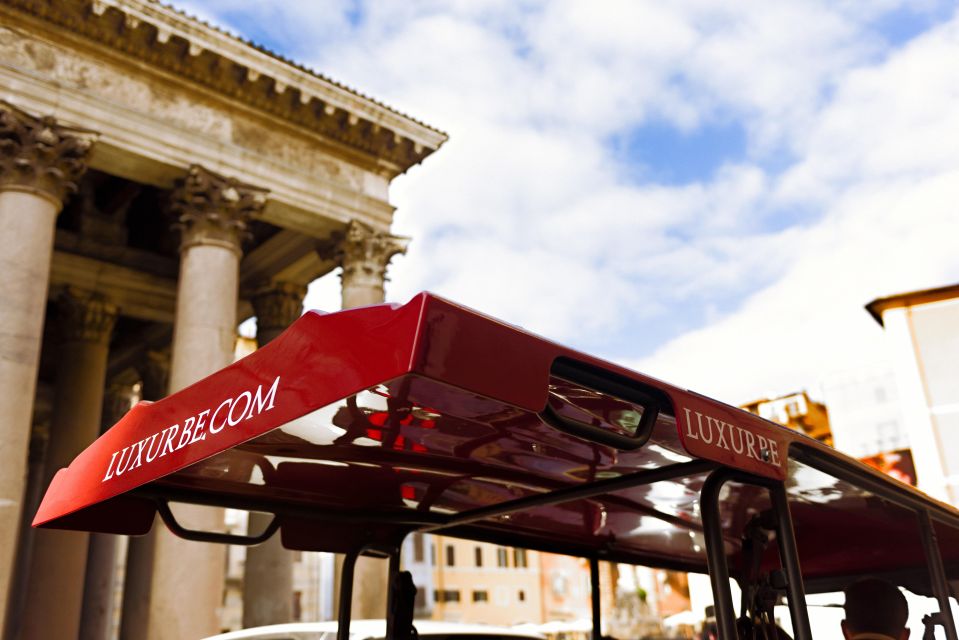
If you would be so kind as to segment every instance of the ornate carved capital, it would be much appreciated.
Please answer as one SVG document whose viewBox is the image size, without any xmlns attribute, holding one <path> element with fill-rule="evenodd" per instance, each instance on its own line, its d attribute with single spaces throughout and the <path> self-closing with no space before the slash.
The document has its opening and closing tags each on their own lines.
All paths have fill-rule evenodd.
<svg viewBox="0 0 959 640">
<path fill-rule="evenodd" d="M 247 227 L 252 216 L 260 212 L 265 204 L 267 191 L 212 172 L 194 164 L 185 178 L 178 181 L 173 194 L 172 208 L 177 217 L 176 227 L 181 230 L 181 251 L 193 245 L 210 245 L 221 246 L 240 253 L 242 241 L 248 236 Z"/>
<path fill-rule="evenodd" d="M 143 399 L 155 401 L 167 396 L 171 361 L 171 355 L 170 348 L 160 350 L 149 350 L 144 353 L 141 360 L 136 366 L 137 371 L 140 375 L 142 383 L 142 390 L 141 395 Z"/>
<path fill-rule="evenodd" d="M 101 295 L 82 291 L 74 288 L 68 288 L 58 298 L 58 324 L 61 340 L 65 342 L 78 341 L 92 342 L 104 345 L 108 344 L 118 315 L 118 309 Z"/>
<path fill-rule="evenodd" d="M 317 251 L 322 259 L 333 261 L 343 269 L 342 278 L 344 283 L 358 284 L 381 287 L 386 280 L 386 272 L 390 261 L 394 255 L 405 253 L 411 238 L 376 231 L 360 222 L 353 220 L 348 225 L 345 231 L 334 232 L 330 237 L 317 243 Z"/>
<path fill-rule="evenodd" d="M 36 117 L 0 100 L 0 190 L 12 189 L 29 191 L 55 201 L 59 209 L 67 196 L 77 190 L 77 184 L 86 169 L 86 162 L 96 136 L 92 131 L 62 126 L 51 116 Z"/>
<path fill-rule="evenodd" d="M 275 333 L 284 330 L 302 315 L 303 301 L 307 291 L 307 286 L 286 282 L 280 282 L 263 286 L 256 290 L 250 298 L 256 315 L 258 334 Z"/>
</svg>

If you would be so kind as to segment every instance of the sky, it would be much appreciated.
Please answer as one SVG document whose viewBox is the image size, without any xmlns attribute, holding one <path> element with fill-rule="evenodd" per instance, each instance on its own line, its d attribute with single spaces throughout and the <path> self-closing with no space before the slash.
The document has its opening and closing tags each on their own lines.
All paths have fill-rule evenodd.
<svg viewBox="0 0 959 640">
<path fill-rule="evenodd" d="M 880 0 L 780 1 L 509 0 L 253 2 L 242 0 L 177 0 L 176 7 L 268 48 L 448 133 L 451 140 L 425 162 L 394 181 L 390 198 L 397 208 L 392 232 L 414 238 L 407 255 L 393 258 L 386 293 L 390 301 L 404 302 L 421 290 L 432 291 L 559 342 L 734 404 L 804 389 L 817 396 L 825 377 L 887 363 L 882 331 L 863 308 L 877 297 L 959 282 L 959 15 L 953 2 Z M 329 275 L 312 286 L 307 306 L 337 309 L 339 281 Z"/>
</svg>

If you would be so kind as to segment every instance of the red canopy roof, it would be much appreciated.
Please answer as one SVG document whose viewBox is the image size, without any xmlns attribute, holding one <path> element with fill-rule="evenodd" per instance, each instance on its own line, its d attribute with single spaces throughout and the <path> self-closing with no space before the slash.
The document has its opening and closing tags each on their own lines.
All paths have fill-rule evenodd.
<svg viewBox="0 0 959 640">
<path fill-rule="evenodd" d="M 129 534 L 144 534 L 168 500 L 275 512 L 285 547 L 342 552 L 355 542 L 358 525 L 387 541 L 414 530 L 445 528 L 450 534 L 514 545 L 697 571 L 707 568 L 698 493 L 708 472 L 721 464 L 787 484 L 804 575 L 812 579 L 918 568 L 925 564 L 913 504 L 933 512 L 946 566 L 959 564 L 959 513 L 811 439 L 737 409 L 569 349 L 425 293 L 403 306 L 382 305 L 332 314 L 307 313 L 277 339 L 242 360 L 158 402 L 139 404 L 54 478 L 33 523 L 38 526 Z M 730 556 L 736 556 L 744 523 L 770 506 L 764 490 L 730 484 L 723 501 Z M 553 492 L 557 500 L 518 511 L 511 508 Z"/>
</svg>

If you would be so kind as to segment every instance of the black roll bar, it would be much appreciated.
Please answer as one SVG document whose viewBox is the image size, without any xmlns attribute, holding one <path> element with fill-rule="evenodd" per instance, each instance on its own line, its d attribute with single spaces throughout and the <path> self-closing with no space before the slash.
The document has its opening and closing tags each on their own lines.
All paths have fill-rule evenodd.
<svg viewBox="0 0 959 640">
<path fill-rule="evenodd" d="M 389 558 L 388 579 L 387 609 L 386 618 L 386 628 L 385 637 L 391 639 L 394 637 L 395 625 L 395 602 L 398 598 L 397 589 L 397 582 L 396 578 L 400 571 L 400 566 L 402 543 L 401 541 Z"/>
<path fill-rule="evenodd" d="M 917 513 L 923 545 L 929 570 L 929 575 L 932 585 L 933 592 L 939 604 L 941 620 L 946 631 L 947 640 L 957 640 L 957 631 L 949 600 L 949 589 L 939 547 L 937 536 L 929 512 L 924 510 Z"/>
<path fill-rule="evenodd" d="M 399 557 L 402 543 L 386 547 L 374 544 L 361 544 L 344 555 L 344 560 L 340 575 L 340 581 L 339 602 L 337 620 L 337 640 L 349 640 L 349 631 L 352 612 L 352 595 L 356 561 L 362 555 L 368 555 L 381 558 L 385 557 L 389 558 L 389 586 L 386 617 L 387 625 L 387 638 L 391 638 L 390 629 L 392 620 L 390 603 L 395 596 L 393 592 L 393 578 L 399 570 Z"/>
<path fill-rule="evenodd" d="M 339 603 L 337 619 L 337 640 L 349 640 L 349 632 L 351 615 L 353 583 L 356 561 L 366 547 L 359 547 L 345 555 L 340 574 L 340 584 Z"/>
<path fill-rule="evenodd" d="M 602 636 L 601 625 L 601 608 L 600 595 L 599 572 L 599 559 L 594 556 L 589 558 L 590 568 L 590 576 L 592 619 L 592 640 L 601 640 Z"/>
<path fill-rule="evenodd" d="M 721 640 L 737 640 L 736 620 L 732 599 L 719 502 L 719 495 L 723 486 L 730 481 L 762 487 L 769 490 L 777 520 L 777 541 L 780 557 L 786 571 L 789 609 L 796 640 L 813 640 L 806 609 L 802 578 L 784 483 L 756 476 L 728 468 L 720 468 L 709 475 L 702 488 L 700 497 L 701 513 L 704 529 L 709 575 L 714 597 L 718 631 Z"/>
<path fill-rule="evenodd" d="M 718 634 L 721 640 L 738 640 L 736 628 L 732 594 L 729 582 L 729 570 L 726 556 L 719 505 L 719 493 L 726 480 L 721 474 L 724 470 L 720 469 L 710 474 L 705 481 L 701 489 L 700 496 L 701 518 L 703 522 L 708 570 L 713 595 Z"/>
<path fill-rule="evenodd" d="M 528 509 L 559 504 L 606 494 L 656 482 L 705 473 L 714 470 L 718 464 L 707 460 L 694 459 L 688 462 L 677 463 L 668 466 L 645 470 L 614 478 L 600 480 L 507 501 L 489 506 L 473 509 L 450 517 L 441 523 L 417 527 L 417 532 L 430 533 Z M 668 521 L 680 520 L 674 517 L 654 511 L 648 514 Z M 684 521 L 683 525 L 688 527 L 689 523 Z"/>
</svg>

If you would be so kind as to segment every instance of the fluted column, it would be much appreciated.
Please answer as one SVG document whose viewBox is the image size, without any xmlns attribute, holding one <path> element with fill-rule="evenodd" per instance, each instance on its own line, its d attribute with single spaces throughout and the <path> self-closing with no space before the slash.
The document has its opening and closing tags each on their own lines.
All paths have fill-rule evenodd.
<svg viewBox="0 0 959 640">
<path fill-rule="evenodd" d="M 79 636 L 80 640 L 108 640 L 113 620 L 114 608 L 114 587 L 116 580 L 118 545 L 121 540 L 119 536 L 111 534 L 93 533 L 90 537 L 87 558 Z M 135 396 L 131 384 L 114 382 L 106 389 L 101 429 L 101 434 L 119 421 L 131 407 L 131 399 Z"/>
<path fill-rule="evenodd" d="M 335 232 L 327 239 L 317 244 L 317 252 L 324 259 L 331 260 L 341 267 L 342 307 L 346 309 L 381 303 L 385 299 L 384 287 L 388 265 L 394 255 L 405 253 L 410 240 L 409 238 L 376 231 L 366 225 L 352 220 L 344 231 Z"/>
<path fill-rule="evenodd" d="M 98 295 L 70 289 L 60 296 L 57 307 L 57 319 L 60 339 L 56 386 L 48 448 L 44 469 L 44 486 L 48 486 L 56 471 L 69 465 L 78 454 L 99 436 L 109 342 L 117 315 L 117 308 Z M 73 638 L 78 637 L 89 534 L 81 531 L 36 530 L 27 585 L 27 593 L 21 637 L 26 639 Z"/>
<path fill-rule="evenodd" d="M 283 547 L 278 534 L 261 544 L 247 549 L 244 570 L 243 595 L 243 627 L 252 627 L 293 621 L 292 601 L 293 587 L 293 554 Z M 302 302 L 307 290 L 305 286 L 289 283 L 275 283 L 255 291 L 251 298 L 257 320 L 257 339 L 259 346 L 263 346 L 275 338 L 302 314 Z M 249 516 L 249 532 L 262 531 L 272 519 L 272 515 L 255 512 Z"/>
<path fill-rule="evenodd" d="M 342 308 L 346 309 L 382 303 L 385 297 L 386 270 L 393 255 L 405 253 L 411 238 L 379 232 L 355 220 L 350 222 L 345 231 L 336 232 L 327 239 L 317 244 L 317 251 L 321 258 L 334 261 L 341 268 Z M 354 618 L 383 618 L 386 614 L 386 603 L 388 566 L 385 561 L 361 556 L 355 565 L 352 609 Z M 336 555 L 336 592 L 333 602 L 338 602 L 343 555 Z"/>
<path fill-rule="evenodd" d="M 159 529 L 163 527 L 162 523 L 154 522 L 154 526 L 146 535 L 130 537 L 127 552 L 120 623 L 120 640 L 141 640 L 147 636 L 148 620 L 156 537 Z M 170 349 L 147 351 L 136 368 L 141 377 L 142 387 L 141 395 L 144 400 L 157 401 L 167 395 L 170 366 Z"/>
<path fill-rule="evenodd" d="M 231 363 L 235 340 L 239 268 L 242 241 L 250 218 L 263 207 L 266 192 L 194 165 L 174 192 L 174 210 L 178 215 L 181 238 L 181 252 L 169 390 L 175 392 Z M 156 539 L 149 612 L 148 640 L 166 640 L 203 637 L 218 632 L 225 568 L 225 554 L 221 546 L 181 540 L 164 529 L 159 529 Z M 188 529 L 223 530 L 223 512 L 219 509 L 195 506 L 178 510 L 177 516 Z"/>
<path fill-rule="evenodd" d="M 66 197 L 75 190 L 93 141 L 92 133 L 60 126 L 53 118 L 36 118 L 0 101 L 0 229 L 0 274 L 0 382 L 0 462 L 0 628 L 6 623 L 8 593 L 17 544 L 17 532 L 23 498 L 28 447 L 56 218 Z"/>
</svg>

